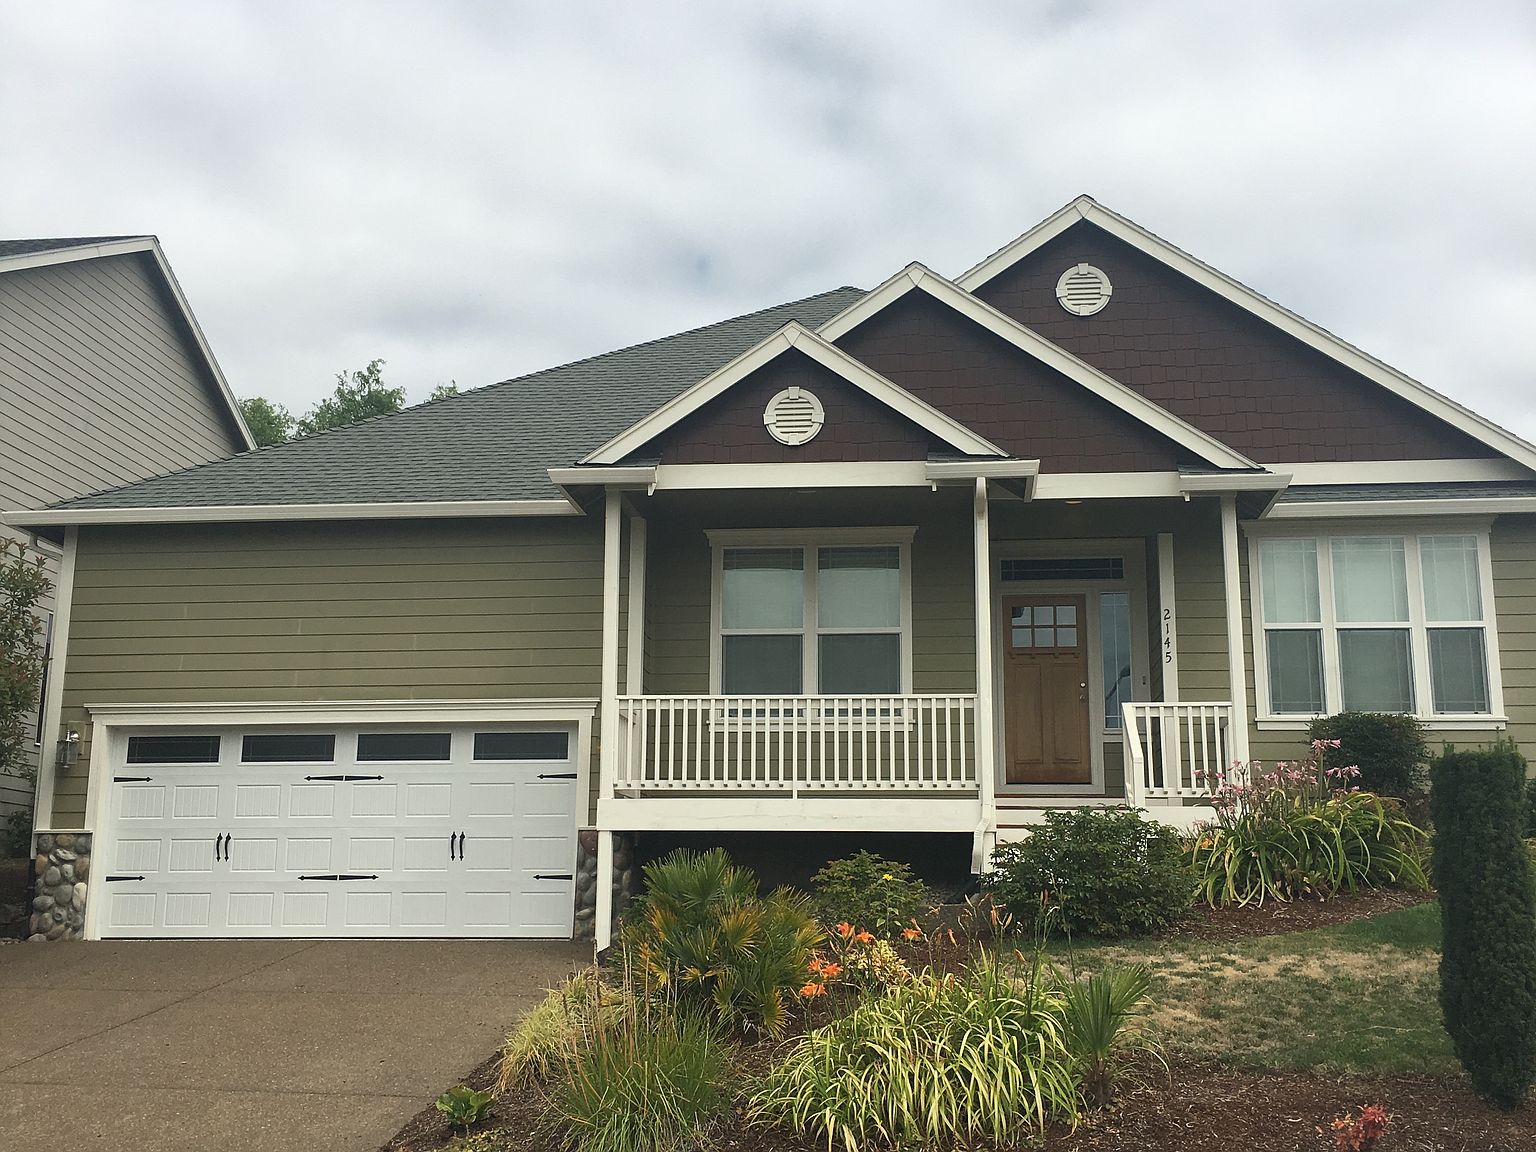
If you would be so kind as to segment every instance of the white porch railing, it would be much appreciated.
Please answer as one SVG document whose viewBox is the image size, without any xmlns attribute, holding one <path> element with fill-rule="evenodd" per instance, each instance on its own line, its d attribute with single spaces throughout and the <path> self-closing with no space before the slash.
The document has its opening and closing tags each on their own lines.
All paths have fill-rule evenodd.
<svg viewBox="0 0 1536 1152">
<path fill-rule="evenodd" d="M 1229 768 L 1233 754 L 1231 737 L 1232 707 L 1229 702 L 1133 702 L 1122 705 L 1122 738 L 1125 757 L 1128 802 L 1134 806 L 1181 805 L 1188 801 L 1209 802 L 1218 770 Z"/>
<path fill-rule="evenodd" d="M 655 695 L 618 697 L 619 745 L 613 788 L 617 795 L 682 791 L 765 792 L 793 796 L 808 792 L 896 793 L 917 791 L 976 792 L 975 695 L 954 694 L 856 696 L 737 696 Z"/>
</svg>

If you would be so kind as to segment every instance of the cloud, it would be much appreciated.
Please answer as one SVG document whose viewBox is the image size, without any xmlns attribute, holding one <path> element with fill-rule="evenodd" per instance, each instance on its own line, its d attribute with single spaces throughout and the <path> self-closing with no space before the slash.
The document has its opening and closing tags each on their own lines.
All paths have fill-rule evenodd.
<svg viewBox="0 0 1536 1152">
<path fill-rule="evenodd" d="M 1536 18 L 1525 4 L 1414 5 L 1369 0 L 1349 5 L 1111 4 L 820 4 L 184 3 L 7 5 L 0 13 L 8 64 L 0 74 L 0 231 L 13 235 L 149 230 L 159 234 L 235 389 L 304 407 L 342 370 L 384 357 L 387 377 L 418 396 L 450 378 L 467 388 L 838 285 L 875 283 L 914 258 L 956 275 L 1082 190 L 1389 362 L 1526 435 L 1536 438 L 1536 226 L 1527 204 L 1536 179 Z"/>
</svg>

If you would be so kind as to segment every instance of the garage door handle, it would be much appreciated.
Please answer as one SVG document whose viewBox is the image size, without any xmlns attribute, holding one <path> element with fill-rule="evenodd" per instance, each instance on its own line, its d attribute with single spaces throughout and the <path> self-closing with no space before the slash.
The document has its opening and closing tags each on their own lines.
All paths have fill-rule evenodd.
<svg viewBox="0 0 1536 1152">
<path fill-rule="evenodd" d="M 464 848 L 465 834 L 461 832 L 458 835 L 458 859 L 463 860 L 464 858 Z"/>
<path fill-rule="evenodd" d="M 222 859 L 221 852 L 221 843 L 223 839 L 223 834 L 216 836 L 215 845 L 215 860 L 218 861 Z"/>
<path fill-rule="evenodd" d="M 577 773 L 573 772 L 567 773 L 540 773 L 537 778 L 542 780 L 549 779 L 571 779 L 573 780 L 577 778 Z"/>
<path fill-rule="evenodd" d="M 575 876 L 568 874 L 535 874 L 533 879 L 540 880 L 572 880 Z"/>
</svg>

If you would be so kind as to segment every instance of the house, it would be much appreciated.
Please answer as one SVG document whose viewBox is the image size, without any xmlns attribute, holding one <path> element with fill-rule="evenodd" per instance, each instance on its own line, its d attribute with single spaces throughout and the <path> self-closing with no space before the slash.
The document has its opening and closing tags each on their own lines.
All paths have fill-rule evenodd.
<svg viewBox="0 0 1536 1152">
<path fill-rule="evenodd" d="M 843 288 L 298 441 L 8 518 L 21 528 L 62 530 L 73 603 L 65 669 L 51 684 L 45 730 L 80 757 L 47 773 L 49 834 L 91 835 L 88 936 L 561 936 L 589 928 L 606 943 L 615 891 L 636 835 L 917 831 L 958 838 L 980 869 L 998 840 L 1022 834 L 1051 807 L 1129 803 L 1182 827 L 1209 815 L 1206 772 L 1235 759 L 1294 755 L 1309 717 L 1346 708 L 1412 711 L 1455 740 L 1536 739 L 1536 687 L 1528 657 L 1536 570 L 1536 448 L 1083 197 L 953 281 L 914 263 L 871 291 Z"/>
<path fill-rule="evenodd" d="M 0 241 L 0 509 L 30 510 L 247 450 L 253 446 L 234 399 L 154 236 L 110 236 Z M 0 536 L 32 545 L 45 557 L 51 580 L 58 584 L 61 555 L 57 543 L 36 531 L 0 525 Z M 21 776 L 0 774 L 0 815 L 32 807 L 32 784 Z M 54 597 L 42 604 L 44 639 L 52 646 L 63 607 Z M 30 769 L 54 754 L 39 713 Z"/>
</svg>

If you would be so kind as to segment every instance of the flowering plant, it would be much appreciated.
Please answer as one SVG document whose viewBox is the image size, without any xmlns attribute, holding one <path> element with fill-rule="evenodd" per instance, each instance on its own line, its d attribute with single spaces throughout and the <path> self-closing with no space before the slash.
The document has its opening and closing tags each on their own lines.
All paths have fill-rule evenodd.
<svg viewBox="0 0 1536 1152">
<path fill-rule="evenodd" d="M 1389 1115 L 1381 1105 L 1369 1105 L 1362 1108 L 1358 1117 L 1349 1113 L 1334 1120 L 1331 1126 L 1336 1152 L 1370 1152 L 1375 1149 L 1386 1131 L 1389 1121 Z"/>
<path fill-rule="evenodd" d="M 860 991 L 879 991 L 911 982 L 912 971 L 890 943 L 845 921 L 835 926 L 828 940 L 827 954 L 817 951 L 810 963 L 811 978 L 800 990 L 801 999 L 809 1000 L 824 996 L 830 987 L 842 982 Z"/>
</svg>

